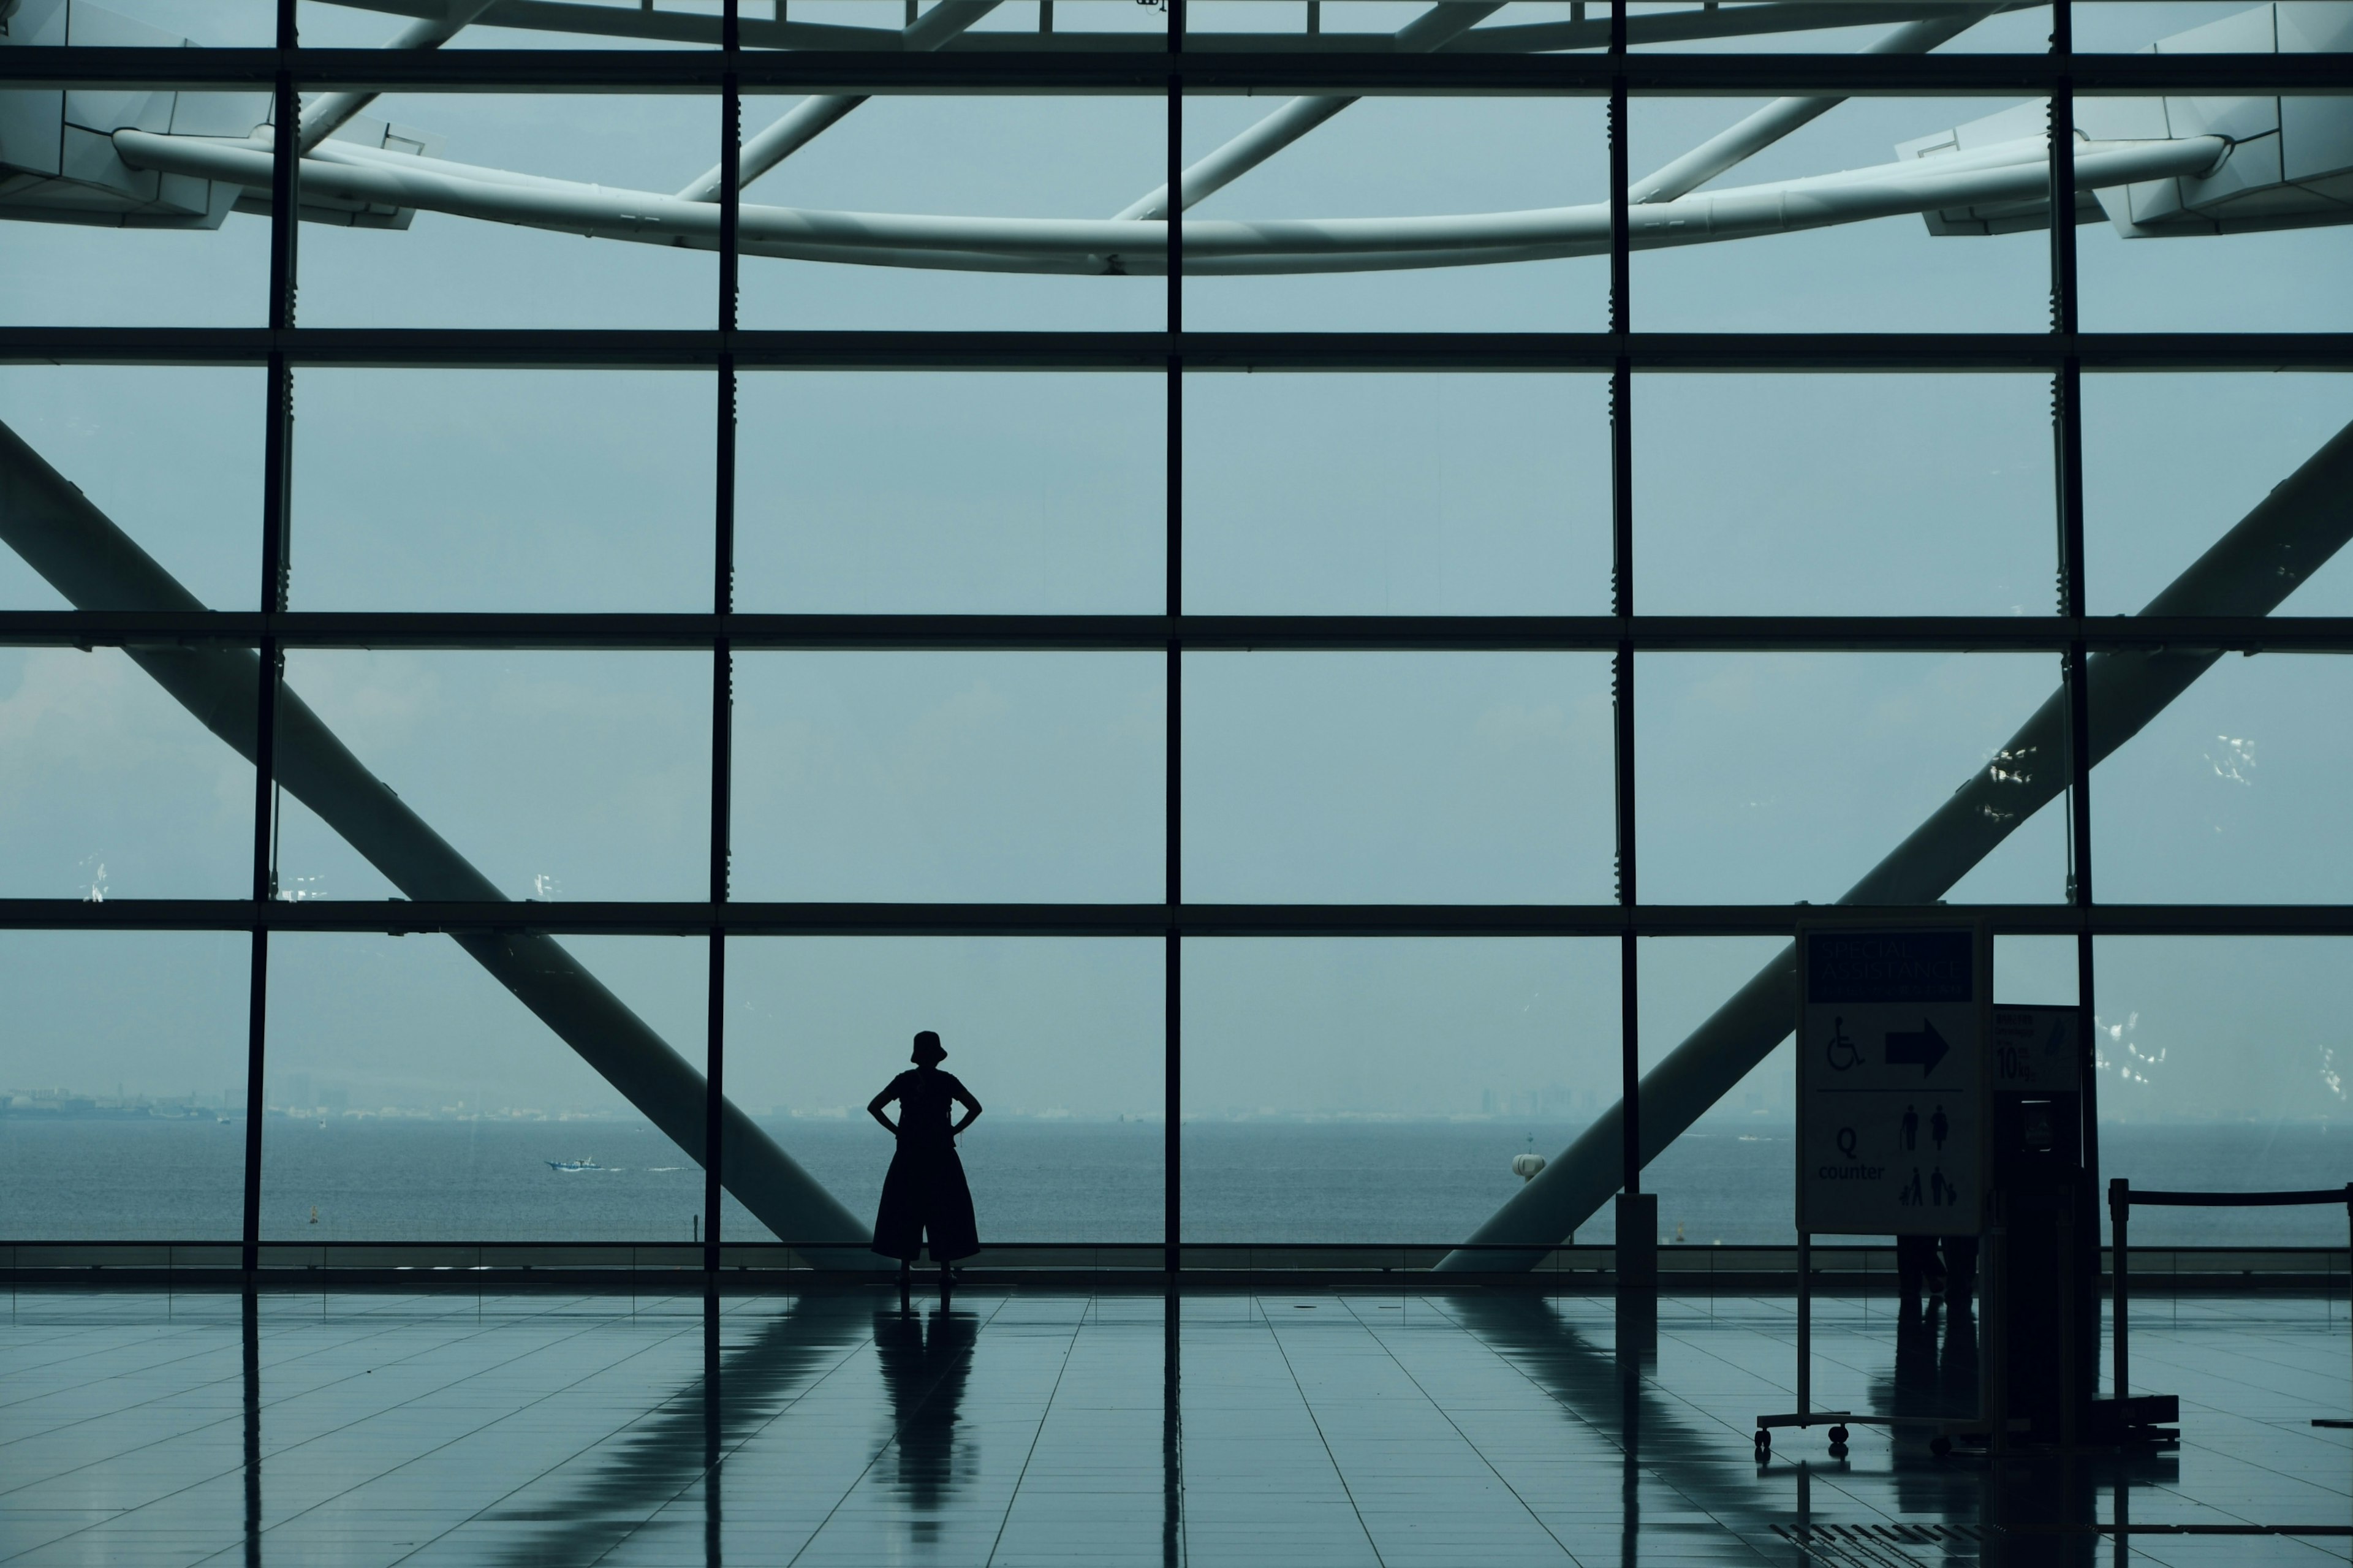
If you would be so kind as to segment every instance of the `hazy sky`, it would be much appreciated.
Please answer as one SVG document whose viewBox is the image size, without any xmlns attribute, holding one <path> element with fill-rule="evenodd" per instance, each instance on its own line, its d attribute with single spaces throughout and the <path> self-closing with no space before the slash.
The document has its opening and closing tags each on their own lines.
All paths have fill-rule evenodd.
<svg viewBox="0 0 2353 1568">
<path fill-rule="evenodd" d="M 1166 692 L 1156 655 L 744 654 L 737 665 L 735 889 L 754 899 L 1158 900 Z M 1605 900 L 1611 896 L 1608 668 L 1595 655 L 1194 655 L 1185 679 L 1186 894 L 1199 900 Z M 1604 388 L 1590 376 L 1200 376 L 1187 387 L 1187 607 L 1200 612 L 1592 613 L 1608 602 Z M 758 610 L 1157 611 L 1162 602 L 1162 380 L 1155 375 L 753 375 L 744 388 L 740 606 Z M 1645 376 L 1636 388 L 1637 607 L 1659 612 L 2047 613 L 2053 577 L 2047 382 L 2031 376 Z M 711 381 L 702 374 L 304 371 L 299 382 L 293 596 L 298 608 L 698 609 L 708 604 Z M 296 652 L 290 684 L 447 837 L 514 896 L 699 898 L 704 889 L 711 661 L 696 655 Z M 1643 896 L 1659 901 L 1833 900 L 1992 752 L 2055 683 L 2052 657 L 1650 655 L 1639 670 Z M 1187 1102 L 1199 1112 L 1459 1113 L 1514 1088 L 1615 1092 L 1615 947 L 1603 942 L 1197 942 L 1187 948 Z M 743 941 L 731 959 L 729 1084 L 751 1108 L 858 1105 L 933 1026 L 994 1108 L 1094 1115 L 1158 1112 L 1162 1006 L 1155 942 Z M 2107 900 L 2343 900 L 2353 894 L 2344 661 L 2275 655 L 2225 661 L 2096 775 L 2098 888 Z M 115 651 L 0 651 L 0 889 L 16 896 L 242 896 L 250 856 L 250 772 Z M 609 1106 L 611 1092 L 445 939 L 287 937 L 273 949 L 273 1068 L 349 1085 L 353 1104 Z M 258 371 L 0 369 L 0 415 L 210 605 L 254 603 L 261 421 Z M 2349 418 L 2353 386 L 2322 376 L 2093 376 L 2086 381 L 2091 605 L 2133 611 Z M 2105 1101 L 2113 1113 L 2303 1116 L 2339 1111 L 2345 942 L 2104 942 L 2099 1012 L 2136 1073 Z M 754 200 L 883 210 L 1107 215 L 1156 184 L 1164 161 L 1157 99 L 875 100 L 753 189 Z M 2038 330 L 2044 321 L 2045 237 L 1942 238 L 1902 219 L 1636 258 L 1634 321 L 1645 328 Z M 301 318 L 306 324 L 703 325 L 712 320 L 711 258 L 425 216 L 398 234 L 305 226 Z M 244 938 L 2 933 L 0 1084 L 237 1091 L 245 1047 Z M 1592 101 L 1369 100 L 1208 202 L 1202 216 L 1433 213 L 1601 199 L 1601 108 Z M 2097 225 L 2080 231 L 2088 328 L 2353 330 L 2353 234 L 2126 241 Z M 210 235 L 11 226 L 5 313 L 17 321 L 236 323 L 260 319 L 264 222 L 237 216 Z M 713 162 L 714 109 L 689 100 L 407 95 L 377 108 L 468 162 L 670 191 Z M 1194 282 L 1195 327 L 1599 328 L 1606 266 L 1599 259 L 1408 274 Z M 1162 321 L 1159 280 L 968 277 L 747 260 L 746 325 L 1151 327 Z M 1862 165 L 2001 102 L 1865 100 L 1845 105 L 1752 162 L 1741 182 Z M 1769 942 L 1645 942 L 1646 1057 L 1660 1056 L 1775 950 Z M 691 1058 L 702 1055 L 701 942 L 609 938 L 573 945 Z M 280 875 L 306 895 L 375 899 L 385 880 L 290 800 Z M 1956 900 L 2060 900 L 2064 841 L 2046 812 L 1960 886 Z M 1751 103 L 1668 99 L 1635 107 L 1638 174 L 1738 118 Z M 2083 6 L 2086 44 L 2137 45 L 2240 5 Z M 245 42 L 267 7 L 118 0 L 118 7 L 208 43 Z M 2006 941 L 1999 967 L 2007 1000 L 2071 999 L 2067 944 Z M 1187 155 L 1205 152 L 1272 107 L 1234 98 L 1187 104 Z M 312 42 L 375 44 L 396 20 L 306 5 Z M 2353 566 L 2335 563 L 2288 611 L 2353 614 Z M 0 605 L 63 603 L 13 556 L 0 559 Z M 2039 47 L 2041 12 L 1986 25 L 1981 47 Z M 1749 1087 L 1786 1104 L 1780 1056 Z"/>
</svg>

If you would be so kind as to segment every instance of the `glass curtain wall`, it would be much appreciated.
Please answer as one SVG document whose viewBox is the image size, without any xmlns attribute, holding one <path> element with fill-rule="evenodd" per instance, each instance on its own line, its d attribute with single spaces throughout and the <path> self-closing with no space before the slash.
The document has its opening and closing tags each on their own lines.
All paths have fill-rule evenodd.
<svg viewBox="0 0 2353 1568">
<path fill-rule="evenodd" d="M 82 164 L 24 175 L 21 249 L 0 327 L 8 550 L 0 553 L 0 962 L 21 1005 L 0 1043 L 0 1151 L 15 1240 L 526 1241 L 861 1247 L 889 1149 L 865 1108 L 929 1028 L 989 1114 L 965 1141 L 986 1240 L 1138 1249 L 1456 1245 L 1781 953 L 1806 910 L 1864 890 L 1957 789 L 1988 791 L 1982 843 L 1884 919 L 1986 915 L 2000 937 L 2001 1001 L 2080 1003 L 2099 1020 L 2097 1094 L 2129 1172 L 2166 1121 L 2204 1119 L 2216 1162 L 2256 1128 L 2324 1123 L 2344 1101 L 2330 986 L 2348 906 L 2342 535 L 2323 500 L 2346 477 L 2345 228 L 2316 206 L 2348 100 L 2308 89 L 2309 17 L 2216 35 L 2240 75 L 2189 100 L 2132 98 L 2105 60 L 2192 25 L 2164 6 L 1849 7 L 1825 30 L 1760 34 L 1762 6 L 1039 4 L 597 8 L 595 36 L 480 28 L 406 67 L 400 92 L 331 79 L 309 47 L 368 47 L 401 24 L 369 6 L 280 3 L 159 85 L 98 58 L 169 31 L 68 26 L 71 0 L 26 0 L 0 62 L 71 47 L 111 93 L 51 94 Z M 1788 1240 L 1788 1053 L 1762 1047 L 1651 1173 L 1668 1243 Z M 2244 518 L 2271 556 L 2207 552 Z M 2232 283 L 2242 242 L 2271 284 Z M 1835 83 L 1808 62 L 1864 49 Z"/>
</svg>

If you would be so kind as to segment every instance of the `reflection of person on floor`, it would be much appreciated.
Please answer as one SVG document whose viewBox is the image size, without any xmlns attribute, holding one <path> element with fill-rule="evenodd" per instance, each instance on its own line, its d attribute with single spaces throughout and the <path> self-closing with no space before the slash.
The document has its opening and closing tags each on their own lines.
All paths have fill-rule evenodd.
<svg viewBox="0 0 2353 1568">
<path fill-rule="evenodd" d="M 926 1318 L 913 1311 L 883 1311 L 873 1316 L 874 1340 L 880 1369 L 893 1416 L 898 1481 L 912 1509 L 919 1514 L 938 1512 L 955 1488 L 959 1408 L 970 1368 L 977 1325 L 972 1314 L 942 1309 Z"/>
<path fill-rule="evenodd" d="M 1930 1300 L 1943 1300 L 1957 1310 L 1966 1310 L 1973 1292 L 1978 1249 L 1978 1238 L 1965 1236 L 1931 1237 L 1909 1236 L 1895 1238 L 1901 1301 L 1905 1311 L 1915 1312 L 1920 1310 L 1924 1289 Z M 1942 1258 L 1937 1256 L 1941 1238 Z"/>
<path fill-rule="evenodd" d="M 873 1251 L 900 1259 L 900 1280 L 903 1290 L 928 1237 L 931 1258 L 940 1265 L 944 1294 L 955 1279 L 949 1265 L 979 1250 L 974 1205 L 954 1140 L 982 1114 L 982 1106 L 955 1077 L 937 1069 L 945 1054 L 937 1033 L 927 1030 L 914 1036 L 911 1069 L 899 1074 L 868 1106 L 870 1114 L 897 1139 L 897 1148 L 886 1176 L 874 1228 Z M 895 1124 L 883 1110 L 895 1101 L 901 1116 Z M 954 1105 L 965 1107 L 963 1119 L 950 1122 Z"/>
</svg>

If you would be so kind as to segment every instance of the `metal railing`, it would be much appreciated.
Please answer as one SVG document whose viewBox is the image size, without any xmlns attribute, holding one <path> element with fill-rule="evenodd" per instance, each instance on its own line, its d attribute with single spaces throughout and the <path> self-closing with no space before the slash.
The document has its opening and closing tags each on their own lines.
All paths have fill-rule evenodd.
<svg viewBox="0 0 2353 1568">
<path fill-rule="evenodd" d="M 873 1272 L 816 1268 L 808 1253 L 841 1254 L 841 1247 L 768 1241 L 723 1243 L 713 1272 L 699 1242 L 673 1240 L 373 1239 L 261 1242 L 251 1277 L 243 1269 L 241 1243 L 230 1240 L 60 1238 L 0 1242 L 0 1279 L 16 1285 L 75 1285 L 104 1289 L 215 1288 L 254 1282 L 271 1289 L 562 1285 L 596 1290 L 644 1286 L 698 1289 L 714 1275 L 731 1289 L 795 1289 L 831 1280 L 863 1282 L 893 1268 L 878 1256 Z M 1428 1278 L 1458 1243 L 1185 1242 L 1176 1260 L 1187 1285 L 1388 1286 Z M 2176 1289 L 2308 1289 L 2353 1274 L 2353 1248 L 2281 1247 L 2183 1247 L 2140 1249 L 2133 1271 Z M 990 1282 L 1155 1288 L 1166 1279 L 1166 1248 L 1157 1241 L 1018 1241 L 987 1246 L 958 1267 Z M 1657 1251 L 1661 1287 L 1667 1295 L 1778 1294 L 1795 1289 L 1798 1249 L 1787 1244 L 1664 1244 Z M 1603 1293 L 1615 1286 L 1615 1248 L 1606 1244 L 1550 1248 L 1533 1269 L 1506 1278 L 1545 1294 Z M 1815 1247 L 1815 1274 L 1836 1293 L 1869 1298 L 1896 1289 L 1895 1252 L 1891 1246 Z M 1446 1284 L 1497 1282 L 1476 1274 L 1447 1277 Z M 1525 1248 L 1502 1245 L 1493 1249 L 1525 1257 Z"/>
<path fill-rule="evenodd" d="M 2353 1240 L 2353 1182 L 2338 1188 L 2235 1193 L 2133 1189 L 2127 1178 L 2112 1178 L 2108 1194 L 2112 1232 L 2113 1391 L 2120 1409 L 2126 1399 L 2129 1362 L 2129 1211 L 2134 1205 L 2177 1207 L 2261 1207 L 2343 1205 L 2348 1218 L 2348 1240 Z M 2313 1425 L 2339 1427 L 2353 1426 L 2353 1420 L 2316 1418 Z"/>
</svg>

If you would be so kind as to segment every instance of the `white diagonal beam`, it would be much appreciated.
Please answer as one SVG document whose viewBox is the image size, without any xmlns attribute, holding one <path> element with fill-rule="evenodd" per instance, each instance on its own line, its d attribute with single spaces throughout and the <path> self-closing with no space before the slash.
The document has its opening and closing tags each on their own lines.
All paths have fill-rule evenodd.
<svg viewBox="0 0 2353 1568">
<path fill-rule="evenodd" d="M 307 154 L 381 95 L 375 91 L 332 92 L 301 105 L 299 149 Z M 449 40 L 487 9 L 495 0 L 452 0 L 444 17 L 416 20 L 386 47 L 392 49 L 432 49 Z"/>
<path fill-rule="evenodd" d="M 2353 538 L 2353 425 L 2348 425 L 2144 607 L 2143 616 L 2267 616 Z M 1925 905 L 1935 901 L 2066 785 L 2067 694 L 2063 688 L 2044 702 L 2008 744 L 1838 901 L 1841 906 Z M 1793 945 L 1782 951 L 1639 1081 L 1641 1158 L 1646 1165 L 1791 1034 L 1799 996 Z M 1619 1190 L 1623 1172 L 1621 1108 L 1613 1106 L 1438 1266 L 1448 1271 L 1516 1271 L 1532 1268 Z M 2178 646 L 2097 653 L 2088 666 L 2091 763 L 2094 765 L 2129 741 L 2221 657 L 2219 649 Z"/>
<path fill-rule="evenodd" d="M 551 936 L 533 931 L 449 933 L 457 942 L 689 1156 L 707 1165 L 707 1079 Z M 280 780 L 410 899 L 509 904 L 502 892 L 360 761 L 290 688 L 280 693 L 273 751 Z M 203 604 L 4 424 L 0 424 L 0 542 L 9 545 L 78 609 L 180 612 L 204 609 Z M 871 1268 L 868 1228 L 730 1100 L 722 1100 L 721 1181 L 758 1220 L 819 1268 Z M 254 649 L 196 645 L 127 645 L 130 658 L 212 731 L 249 761 L 255 757 L 261 663 Z"/>
<path fill-rule="evenodd" d="M 1844 101 L 1842 97 L 1788 97 L 1773 101 L 1629 188 L 1629 202 L 1636 204 L 1671 201 L 1688 194 Z M 2000 8 L 1992 5 L 1980 10 L 1921 19 L 1906 24 L 1861 51 L 1867 54 L 1903 55 L 1928 52 Z"/>
<path fill-rule="evenodd" d="M 1180 210 L 1188 208 L 1321 125 L 1357 100 L 1354 96 L 1312 96 L 1293 99 L 1263 120 L 1182 172 L 1179 177 Z M 1398 52 L 1430 52 L 1453 40 L 1503 6 L 1482 0 L 1443 0 L 1395 35 L 1393 48 Z M 1115 216 L 1120 220 L 1155 220 L 1167 217 L 1167 185 L 1164 184 Z"/>
<path fill-rule="evenodd" d="M 741 147 L 738 188 L 746 187 L 868 100 L 866 95 L 811 95 Z M 976 23 L 995 8 L 1000 0 L 942 0 L 901 32 L 903 52 L 934 51 Z M 718 202 L 723 184 L 723 167 L 716 165 L 677 193 L 681 199 L 701 202 Z"/>
</svg>

